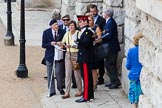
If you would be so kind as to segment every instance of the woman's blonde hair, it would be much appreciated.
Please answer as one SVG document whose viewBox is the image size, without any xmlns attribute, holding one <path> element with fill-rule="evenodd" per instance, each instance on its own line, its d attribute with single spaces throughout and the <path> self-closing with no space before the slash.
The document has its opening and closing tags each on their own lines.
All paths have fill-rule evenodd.
<svg viewBox="0 0 162 108">
<path fill-rule="evenodd" d="M 139 40 L 143 37 L 143 35 L 140 31 L 140 33 L 136 34 L 133 39 L 133 41 L 134 45 L 138 45 L 139 44 Z"/>
</svg>

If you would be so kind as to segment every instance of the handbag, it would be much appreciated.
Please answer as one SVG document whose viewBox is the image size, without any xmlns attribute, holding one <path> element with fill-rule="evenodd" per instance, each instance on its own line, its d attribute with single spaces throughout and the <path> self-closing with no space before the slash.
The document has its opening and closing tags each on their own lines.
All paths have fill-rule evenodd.
<svg viewBox="0 0 162 108">
<path fill-rule="evenodd" d="M 71 59 L 72 69 L 75 70 L 79 70 L 80 68 L 80 66 L 78 62 L 77 64 L 77 60 L 70 57 Z M 71 55 L 70 54 L 70 56 L 71 56 Z"/>
<path fill-rule="evenodd" d="M 109 44 L 105 43 L 107 44 L 103 44 L 97 45 L 95 46 L 94 51 L 95 61 L 100 61 L 104 59 L 108 56 L 110 51 Z"/>
<path fill-rule="evenodd" d="M 41 64 L 46 65 L 46 61 L 44 56 L 41 62 Z"/>
<path fill-rule="evenodd" d="M 81 64 L 77 63 L 77 57 L 71 57 L 71 52 L 69 47 L 70 58 L 72 66 L 72 70 L 79 70 L 80 69 L 80 65 Z M 68 35 L 68 45 L 69 43 L 69 33 Z M 78 38 L 78 33 L 80 32 L 77 32 L 77 36 Z"/>
</svg>

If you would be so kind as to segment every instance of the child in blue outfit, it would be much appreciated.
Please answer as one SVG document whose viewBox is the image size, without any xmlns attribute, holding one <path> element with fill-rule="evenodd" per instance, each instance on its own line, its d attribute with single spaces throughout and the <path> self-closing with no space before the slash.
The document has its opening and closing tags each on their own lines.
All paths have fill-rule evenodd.
<svg viewBox="0 0 162 108">
<path fill-rule="evenodd" d="M 139 39 L 143 37 L 142 33 L 137 34 L 135 37 L 134 35 L 133 42 L 135 46 L 134 47 L 129 49 L 127 57 L 126 67 L 129 71 L 130 69 L 128 76 L 128 77 L 130 81 L 130 85 L 129 89 L 128 98 L 131 103 L 133 108 L 137 108 L 137 104 L 138 104 L 139 97 L 142 93 L 140 82 L 140 74 L 142 67 L 141 63 L 139 62 L 138 49 L 139 49 L 138 47 Z"/>
</svg>

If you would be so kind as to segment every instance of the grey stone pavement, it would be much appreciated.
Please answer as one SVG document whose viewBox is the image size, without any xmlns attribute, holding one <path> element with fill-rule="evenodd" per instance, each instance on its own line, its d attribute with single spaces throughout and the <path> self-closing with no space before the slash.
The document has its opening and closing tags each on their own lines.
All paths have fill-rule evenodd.
<svg viewBox="0 0 162 108">
<path fill-rule="evenodd" d="M 3 37 L 6 32 L 6 25 L 7 21 L 6 14 L 6 6 L 7 4 L 0 0 L 0 60 L 4 62 L 0 62 L 0 88 L 1 86 L 0 92 L 1 96 L 0 97 L 0 108 L 130 108 L 130 103 L 129 103 L 126 95 L 121 88 L 115 90 L 111 90 L 107 88 L 103 85 L 99 85 L 97 90 L 95 93 L 95 98 L 93 101 L 84 103 L 75 103 L 76 97 L 74 97 L 75 89 L 71 89 L 71 98 L 63 100 L 60 95 L 58 91 L 56 96 L 49 98 L 47 96 L 47 81 L 43 79 L 45 72 L 45 67 L 40 64 L 42 58 L 45 51 L 41 47 L 41 41 L 42 31 L 47 28 L 47 24 L 50 18 L 51 9 L 26 9 L 26 29 L 25 33 L 26 39 L 26 60 L 29 73 L 29 78 L 25 79 L 17 78 L 14 72 L 18 66 L 19 60 L 18 62 L 19 52 L 19 43 L 20 21 L 20 11 L 16 3 L 12 3 L 12 13 L 13 31 L 15 38 L 15 46 L 8 47 L 3 45 Z M 105 77 L 107 83 L 109 81 L 106 74 Z"/>
</svg>

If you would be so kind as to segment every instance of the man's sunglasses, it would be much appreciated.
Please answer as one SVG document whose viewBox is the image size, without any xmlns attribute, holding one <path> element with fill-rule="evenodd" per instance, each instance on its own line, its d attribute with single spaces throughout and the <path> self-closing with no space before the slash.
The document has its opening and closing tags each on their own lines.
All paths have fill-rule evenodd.
<svg viewBox="0 0 162 108">
<path fill-rule="evenodd" d="M 69 21 L 71 19 L 63 19 L 63 21 Z"/>
</svg>

